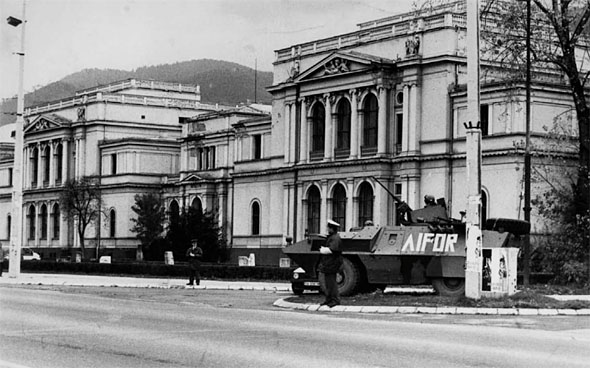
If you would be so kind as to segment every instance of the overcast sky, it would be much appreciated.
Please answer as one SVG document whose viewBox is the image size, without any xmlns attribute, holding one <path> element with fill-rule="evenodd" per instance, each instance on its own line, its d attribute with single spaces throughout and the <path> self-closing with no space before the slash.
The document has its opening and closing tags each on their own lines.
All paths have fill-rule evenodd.
<svg viewBox="0 0 590 368">
<path fill-rule="evenodd" d="M 356 30 L 358 23 L 383 17 L 410 10 L 413 0 L 26 0 L 25 92 L 86 68 L 109 68 L 131 70 L 137 67 L 206 58 L 230 61 L 253 67 L 256 58 L 259 70 L 272 71 L 275 50 L 300 43 Z M 8 25 L 4 20 L 9 16 L 22 18 L 22 0 L 0 0 L 0 46 L 0 98 L 13 97 L 17 91 L 18 57 L 12 53 L 19 51 L 21 30 Z"/>
</svg>

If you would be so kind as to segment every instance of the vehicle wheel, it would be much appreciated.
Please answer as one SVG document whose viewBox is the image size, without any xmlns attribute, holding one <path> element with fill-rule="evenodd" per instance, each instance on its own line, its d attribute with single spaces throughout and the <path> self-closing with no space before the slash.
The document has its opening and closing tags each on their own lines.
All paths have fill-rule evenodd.
<svg viewBox="0 0 590 368">
<path fill-rule="evenodd" d="M 530 223 L 526 221 L 514 219 L 500 218 L 491 218 L 486 220 L 485 227 L 486 230 L 491 230 L 503 232 L 504 231 L 509 232 L 515 235 L 527 235 L 530 231 Z"/>
<path fill-rule="evenodd" d="M 304 288 L 301 288 L 303 287 L 297 285 L 297 286 L 292 284 L 292 292 L 296 295 L 302 295 L 304 292 Z"/>
<path fill-rule="evenodd" d="M 439 295 L 444 296 L 457 297 L 461 296 L 465 294 L 465 282 L 464 278 L 438 278 L 432 280 L 432 285 Z"/>
<path fill-rule="evenodd" d="M 337 281 L 340 295 L 345 296 L 353 295 L 358 289 L 361 284 L 361 271 L 358 265 L 357 265 L 350 260 L 346 258 L 344 258 L 342 267 L 340 271 L 337 275 Z"/>
</svg>

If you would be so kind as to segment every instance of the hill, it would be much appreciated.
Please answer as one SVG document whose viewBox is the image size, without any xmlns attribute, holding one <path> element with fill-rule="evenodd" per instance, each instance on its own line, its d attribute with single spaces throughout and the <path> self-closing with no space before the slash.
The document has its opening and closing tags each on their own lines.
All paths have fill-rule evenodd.
<svg viewBox="0 0 590 368">
<path fill-rule="evenodd" d="M 260 103 L 271 103 L 271 95 L 264 89 L 272 84 L 272 72 L 257 71 L 256 90 L 256 97 L 254 91 L 254 70 L 236 63 L 207 59 L 202 59 L 152 66 L 141 67 L 131 71 L 111 69 L 87 69 L 69 75 L 58 81 L 45 86 L 25 95 L 25 106 L 31 106 L 72 96 L 76 91 L 129 78 L 144 79 L 186 84 L 200 84 L 202 101 L 208 103 L 236 104 L 255 100 Z M 6 99 L 0 103 L 0 126 L 14 122 L 16 109 L 16 99 Z"/>
</svg>

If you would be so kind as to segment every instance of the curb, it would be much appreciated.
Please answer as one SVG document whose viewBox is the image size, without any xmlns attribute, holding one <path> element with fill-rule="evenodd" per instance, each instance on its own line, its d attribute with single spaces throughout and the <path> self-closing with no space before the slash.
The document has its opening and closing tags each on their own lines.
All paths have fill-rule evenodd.
<svg viewBox="0 0 590 368">
<path fill-rule="evenodd" d="M 523 308 L 476 308 L 454 307 L 418 307 L 396 306 L 349 306 L 339 305 L 331 308 L 317 304 L 311 304 L 295 303 L 289 302 L 284 299 L 279 299 L 272 304 L 276 307 L 295 310 L 327 312 L 351 312 L 373 314 L 441 314 L 464 315 L 507 315 L 530 316 L 554 316 L 558 315 L 573 316 L 590 316 L 590 309 L 545 309 Z"/>
</svg>

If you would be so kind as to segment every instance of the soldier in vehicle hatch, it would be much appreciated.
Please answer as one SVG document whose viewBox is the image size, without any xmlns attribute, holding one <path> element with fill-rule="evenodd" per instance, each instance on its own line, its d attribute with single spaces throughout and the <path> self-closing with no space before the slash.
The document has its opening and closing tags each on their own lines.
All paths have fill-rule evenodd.
<svg viewBox="0 0 590 368">
<path fill-rule="evenodd" d="M 341 252 L 341 248 L 342 240 L 338 234 L 339 224 L 331 220 L 328 220 L 327 231 L 328 229 L 328 237 L 326 240 L 325 246 L 320 247 L 320 258 L 318 267 L 320 284 L 325 295 L 325 301 L 320 305 L 326 305 L 331 308 L 340 304 L 340 300 L 338 287 L 336 279 L 337 274 L 342 266 L 343 262 L 343 258 Z"/>
</svg>

